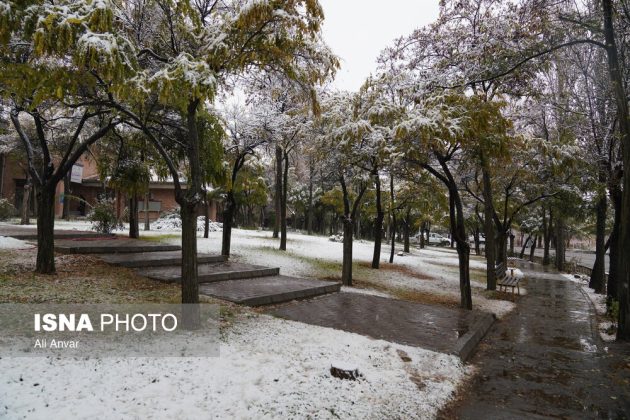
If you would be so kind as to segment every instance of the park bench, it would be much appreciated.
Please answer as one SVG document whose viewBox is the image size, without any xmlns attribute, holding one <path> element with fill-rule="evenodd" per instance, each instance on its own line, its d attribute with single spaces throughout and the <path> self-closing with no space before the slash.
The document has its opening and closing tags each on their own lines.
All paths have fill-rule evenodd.
<svg viewBox="0 0 630 420">
<path fill-rule="evenodd" d="M 519 287 L 520 278 L 516 276 L 514 272 L 514 268 L 510 268 L 508 269 L 505 262 L 503 262 L 498 264 L 495 268 L 495 273 L 497 281 L 497 285 L 499 286 L 499 291 L 504 290 L 506 293 L 509 286 L 512 290 L 512 294 L 514 294 L 514 289 L 516 288 L 519 296 L 520 294 L 520 285 Z"/>
</svg>

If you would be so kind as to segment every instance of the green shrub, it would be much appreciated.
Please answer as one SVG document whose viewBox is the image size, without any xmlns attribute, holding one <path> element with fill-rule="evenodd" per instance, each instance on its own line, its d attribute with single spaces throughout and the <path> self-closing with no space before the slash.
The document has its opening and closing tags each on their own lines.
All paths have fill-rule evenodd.
<svg viewBox="0 0 630 420">
<path fill-rule="evenodd" d="M 608 308 L 608 313 L 611 318 L 612 319 L 616 321 L 618 319 L 619 313 L 619 301 L 615 300 L 612 300 Z"/>
<path fill-rule="evenodd" d="M 93 207 L 88 217 L 92 224 L 92 229 L 99 233 L 108 234 L 113 232 L 114 230 L 123 228 L 122 223 L 117 218 L 113 200 L 107 199 L 100 199 Z"/>
<path fill-rule="evenodd" d="M 6 220 L 16 215 L 18 213 L 17 212 L 15 208 L 7 199 L 3 198 L 1 199 L 0 200 L 0 220 Z"/>
</svg>

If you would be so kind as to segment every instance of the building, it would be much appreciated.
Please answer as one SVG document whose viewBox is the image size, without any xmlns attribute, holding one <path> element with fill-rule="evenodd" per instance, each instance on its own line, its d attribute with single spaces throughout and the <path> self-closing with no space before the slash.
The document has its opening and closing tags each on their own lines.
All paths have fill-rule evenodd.
<svg viewBox="0 0 630 420">
<path fill-rule="evenodd" d="M 96 162 L 85 154 L 76 162 L 66 182 L 60 182 L 56 187 L 55 216 L 61 219 L 63 212 L 63 203 L 67 198 L 69 205 L 69 217 L 74 218 L 85 217 L 89 211 L 90 206 L 94 205 L 99 197 L 106 196 L 115 199 L 115 204 L 118 217 L 122 217 L 128 202 L 128 197 L 120 191 L 111 188 L 99 179 Z M 26 163 L 18 160 L 10 154 L 0 152 L 0 198 L 6 198 L 14 205 L 19 215 L 22 210 L 27 179 Z M 139 220 L 144 220 L 145 212 L 145 201 L 147 202 L 150 220 L 154 220 L 164 213 L 172 211 L 178 207 L 175 198 L 173 181 L 161 181 L 156 178 L 150 182 L 148 194 L 144 197 L 140 197 L 138 208 L 139 212 Z M 217 202 L 211 201 L 209 208 L 209 216 L 211 220 L 217 220 Z M 34 195 L 32 195 L 29 204 L 30 214 L 34 215 L 36 210 Z M 67 192 L 64 184 L 68 185 Z"/>
</svg>

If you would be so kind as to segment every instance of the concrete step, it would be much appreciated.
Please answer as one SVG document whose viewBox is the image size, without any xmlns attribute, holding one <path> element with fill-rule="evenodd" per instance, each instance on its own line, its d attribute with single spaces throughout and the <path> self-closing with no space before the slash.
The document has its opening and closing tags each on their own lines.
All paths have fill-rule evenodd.
<svg viewBox="0 0 630 420">
<path fill-rule="evenodd" d="M 131 268 L 157 267 L 174 265 L 181 266 L 181 251 L 176 251 L 141 252 L 133 253 L 111 254 L 103 254 L 95 255 L 104 261 L 110 264 Z M 223 262 L 227 260 L 226 256 L 207 254 L 198 254 L 197 257 L 198 264 L 213 263 Z"/>
<path fill-rule="evenodd" d="M 225 262 L 205 264 L 198 265 L 198 275 L 199 283 L 209 283 L 229 280 L 246 279 L 257 277 L 275 276 L 279 274 L 279 268 L 271 268 L 262 266 L 238 263 L 226 261 Z M 181 282 L 181 266 L 170 265 L 168 266 L 146 269 L 137 269 L 138 274 L 145 276 L 151 279 L 168 282 Z"/>
<path fill-rule="evenodd" d="M 127 238 L 116 237 L 112 239 L 64 239 L 55 241 L 55 251 L 67 254 L 104 254 L 127 253 L 175 251 L 182 249 L 179 245 L 173 245 Z"/>
<path fill-rule="evenodd" d="M 37 229 L 34 227 L 29 227 L 14 225 L 2 224 L 0 227 L 0 236 L 12 237 L 16 239 L 25 240 L 37 240 Z M 54 239 L 61 239 L 84 238 L 111 238 L 116 235 L 111 234 L 105 234 L 92 231 L 84 231 L 68 229 L 54 229 Z"/>
<path fill-rule="evenodd" d="M 277 275 L 272 276 L 215 282 L 200 285 L 200 293 L 236 303 L 251 306 L 258 306 L 281 303 L 299 299 L 309 298 L 340 291 L 341 283 Z"/>
</svg>

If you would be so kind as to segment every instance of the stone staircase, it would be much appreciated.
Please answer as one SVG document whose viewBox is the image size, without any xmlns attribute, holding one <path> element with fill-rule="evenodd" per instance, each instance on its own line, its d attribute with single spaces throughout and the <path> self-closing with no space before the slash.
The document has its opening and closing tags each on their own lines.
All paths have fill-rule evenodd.
<svg viewBox="0 0 630 420">
<path fill-rule="evenodd" d="M 323 295 L 340 291 L 340 283 L 280 275 L 280 268 L 232 262 L 220 255 L 198 254 L 198 277 L 202 294 L 237 303 L 252 306 L 274 304 Z M 181 282 L 181 246 L 119 237 L 108 238 L 98 237 L 94 238 L 78 231 L 77 238 L 64 237 L 55 241 L 55 250 L 60 253 L 71 254 L 92 254 L 110 264 L 134 269 L 139 274 L 153 280 L 167 282 Z"/>
</svg>

